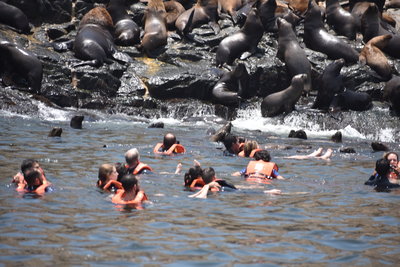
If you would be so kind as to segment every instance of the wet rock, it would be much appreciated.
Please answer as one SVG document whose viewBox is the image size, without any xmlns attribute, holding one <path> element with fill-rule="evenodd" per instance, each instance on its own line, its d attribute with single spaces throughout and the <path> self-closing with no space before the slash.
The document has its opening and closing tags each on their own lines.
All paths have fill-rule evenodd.
<svg viewBox="0 0 400 267">
<path fill-rule="evenodd" d="M 377 152 L 375 151 L 389 151 L 389 149 L 385 144 L 378 142 L 373 142 L 372 141 L 371 146 L 373 150 L 373 151 Z"/>
<path fill-rule="evenodd" d="M 288 136 L 290 138 L 296 138 L 303 139 L 307 140 L 307 135 L 305 131 L 304 130 L 300 130 L 296 131 L 295 130 L 291 130 Z"/>
<path fill-rule="evenodd" d="M 59 127 L 55 127 L 49 132 L 48 137 L 61 137 L 62 132 L 62 128 Z"/>
<path fill-rule="evenodd" d="M 164 123 L 162 122 L 153 122 L 155 123 L 151 123 L 148 127 L 149 128 L 164 128 Z"/>
<path fill-rule="evenodd" d="M 82 123 L 84 119 L 84 116 L 80 115 L 76 115 L 75 117 L 74 115 L 70 121 L 70 127 L 76 129 L 82 129 Z"/>
<path fill-rule="evenodd" d="M 356 153 L 355 149 L 350 147 L 344 147 L 339 149 L 340 153 Z"/>
</svg>

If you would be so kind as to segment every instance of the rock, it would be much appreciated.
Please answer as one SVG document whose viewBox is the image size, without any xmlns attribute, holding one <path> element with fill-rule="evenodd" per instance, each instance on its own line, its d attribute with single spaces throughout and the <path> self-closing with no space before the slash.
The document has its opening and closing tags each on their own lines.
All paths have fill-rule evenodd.
<svg viewBox="0 0 400 267">
<path fill-rule="evenodd" d="M 155 123 L 151 123 L 148 127 L 149 128 L 164 128 L 164 123 L 162 122 L 153 122 Z"/>
<path fill-rule="evenodd" d="M 375 151 L 389 151 L 389 149 L 385 144 L 378 142 L 373 142 L 372 141 L 371 146 L 373 150 L 373 151 L 377 152 Z"/>
<path fill-rule="evenodd" d="M 339 151 L 342 153 L 356 153 L 355 149 L 350 147 L 343 147 L 342 149 L 341 147 Z"/>
</svg>

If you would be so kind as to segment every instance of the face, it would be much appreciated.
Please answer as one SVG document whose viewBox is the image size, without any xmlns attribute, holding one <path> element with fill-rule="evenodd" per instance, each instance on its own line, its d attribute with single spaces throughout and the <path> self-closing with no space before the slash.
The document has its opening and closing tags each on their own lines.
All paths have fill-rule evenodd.
<svg viewBox="0 0 400 267">
<path fill-rule="evenodd" d="M 389 154 L 387 158 L 390 163 L 391 166 L 397 166 L 398 164 L 398 159 L 396 155 L 394 154 Z"/>
<path fill-rule="evenodd" d="M 115 167 L 114 167 L 112 172 L 111 173 L 109 177 L 110 180 L 117 180 L 118 176 L 118 172 L 117 172 Z"/>
</svg>

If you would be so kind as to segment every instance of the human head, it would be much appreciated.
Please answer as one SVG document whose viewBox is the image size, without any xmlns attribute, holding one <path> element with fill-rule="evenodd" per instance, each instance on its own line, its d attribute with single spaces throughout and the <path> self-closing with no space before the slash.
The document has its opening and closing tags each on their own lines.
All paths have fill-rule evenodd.
<svg viewBox="0 0 400 267">
<path fill-rule="evenodd" d="M 397 167 L 398 165 L 398 154 L 395 152 L 387 152 L 389 153 L 385 154 L 384 158 L 388 160 L 391 166 L 393 166 Z"/>
<path fill-rule="evenodd" d="M 98 177 L 101 182 L 100 186 L 102 187 L 110 180 L 117 180 L 118 173 L 116 172 L 116 168 L 114 165 L 110 164 L 102 164 L 99 169 L 99 172 Z"/>
<path fill-rule="evenodd" d="M 125 153 L 125 157 L 126 163 L 130 166 L 134 165 L 138 163 L 140 158 L 139 151 L 138 152 L 137 148 L 132 148 Z"/>
<path fill-rule="evenodd" d="M 37 186 L 43 184 L 43 182 L 42 173 L 38 170 L 32 168 L 25 171 L 24 178 L 28 186 Z"/>
<path fill-rule="evenodd" d="M 203 170 L 202 178 L 205 184 L 207 184 L 215 180 L 215 172 L 213 168 L 211 167 L 207 168 Z"/>
<path fill-rule="evenodd" d="M 24 175 L 28 169 L 33 169 L 38 170 L 40 169 L 40 165 L 38 161 L 31 159 L 24 159 L 21 165 L 21 171 Z"/>
<path fill-rule="evenodd" d="M 202 176 L 202 172 L 203 172 L 200 166 L 193 166 L 195 167 L 191 167 L 188 172 L 185 173 L 184 178 L 185 186 L 190 186 L 193 181 L 193 180 L 197 179 L 197 178 Z"/>
<path fill-rule="evenodd" d="M 255 152 L 254 156 L 255 160 L 262 160 L 268 162 L 272 159 L 271 158 L 270 153 L 266 150 L 262 150 Z"/>
<path fill-rule="evenodd" d="M 136 191 L 136 189 L 138 186 L 138 181 L 135 175 L 131 174 L 125 174 L 121 179 L 121 181 L 120 181 L 125 191 L 132 191 L 132 190 Z"/>
<path fill-rule="evenodd" d="M 225 147 L 229 152 L 234 154 L 238 154 L 239 150 L 239 141 L 237 137 L 229 133 L 225 136 L 225 137 L 223 141 Z"/>
<path fill-rule="evenodd" d="M 243 149 L 245 156 L 245 157 L 249 157 L 252 151 L 253 150 L 258 148 L 258 144 L 257 141 L 253 140 L 249 140 L 245 142 Z"/>
<path fill-rule="evenodd" d="M 378 159 L 376 162 L 376 166 L 375 169 L 379 176 L 384 177 L 388 176 L 387 175 L 390 171 L 390 163 L 387 159 L 383 158 L 382 159 Z"/>
<path fill-rule="evenodd" d="M 165 134 L 165 135 L 163 139 L 163 145 L 165 150 L 167 150 L 173 145 L 176 143 L 176 138 L 173 133 L 169 133 Z"/>
<path fill-rule="evenodd" d="M 117 181 L 120 181 L 123 176 L 127 173 L 127 169 L 123 163 L 119 162 L 115 164 L 116 170 L 118 172 L 118 176 Z"/>
</svg>

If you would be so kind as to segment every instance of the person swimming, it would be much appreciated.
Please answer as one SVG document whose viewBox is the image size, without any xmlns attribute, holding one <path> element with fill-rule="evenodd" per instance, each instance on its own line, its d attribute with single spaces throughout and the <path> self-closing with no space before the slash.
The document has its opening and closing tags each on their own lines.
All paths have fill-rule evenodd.
<svg viewBox="0 0 400 267">
<path fill-rule="evenodd" d="M 298 159 L 300 160 L 314 158 L 327 160 L 331 160 L 330 159 L 333 154 L 333 150 L 330 148 L 328 148 L 326 152 L 322 156 L 323 149 L 324 148 L 320 147 L 318 149 L 309 154 L 305 155 L 294 155 L 285 157 L 283 158 L 292 159 Z"/>
<path fill-rule="evenodd" d="M 131 174 L 127 174 L 121 178 L 122 189 L 118 189 L 116 193 L 112 198 L 112 203 L 117 204 L 133 205 L 138 209 L 142 209 L 142 203 L 148 199 L 144 191 L 140 189 L 138 182 L 138 180 L 135 175 Z"/>
</svg>

